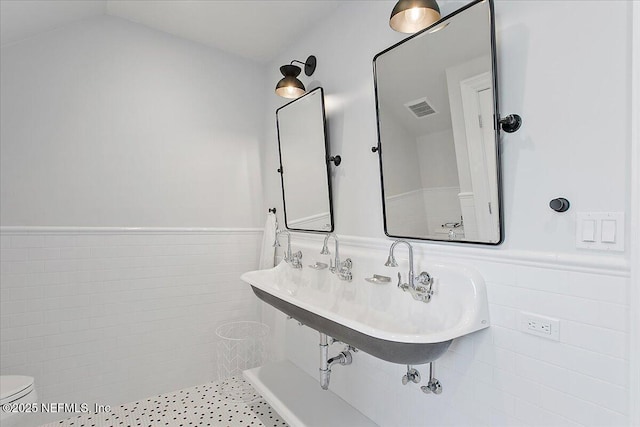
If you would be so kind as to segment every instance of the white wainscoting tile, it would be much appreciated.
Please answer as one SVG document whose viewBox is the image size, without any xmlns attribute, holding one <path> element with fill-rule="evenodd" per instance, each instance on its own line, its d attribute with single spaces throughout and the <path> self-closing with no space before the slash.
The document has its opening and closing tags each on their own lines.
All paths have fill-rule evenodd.
<svg viewBox="0 0 640 427">
<path fill-rule="evenodd" d="M 89 398 L 100 399 L 102 404 L 114 404 L 216 379 L 216 326 L 228 321 L 258 319 L 257 302 L 249 287 L 238 279 L 241 274 L 256 267 L 261 235 L 260 230 L 189 230 L 57 229 L 2 229 L 0 293 L 2 308 L 0 314 L 1 374 L 35 375 L 40 401 L 84 401 Z"/>
<path fill-rule="evenodd" d="M 623 272 L 621 263 L 603 259 L 572 257 L 564 264 L 560 256 L 552 254 L 515 254 L 503 262 L 501 250 L 492 257 L 489 250 L 483 253 L 461 250 L 459 256 L 416 257 L 423 267 L 430 262 L 447 262 L 474 267 L 487 280 L 491 327 L 455 341 L 447 352 L 436 363 L 436 376 L 443 384 L 443 394 L 436 396 L 423 394 L 416 385 L 401 386 L 400 381 L 405 367 L 389 363 L 358 353 L 354 354 L 354 363 L 347 367 L 338 367 L 333 371 L 330 389 L 381 426 L 395 427 L 399 425 L 426 426 L 434 425 L 453 426 L 593 426 L 622 427 L 628 425 L 628 308 L 625 297 L 629 284 L 628 273 Z M 311 375 L 317 375 L 317 332 L 289 325 L 285 339 L 287 357 Z M 560 319 L 560 341 L 553 341 L 523 333 L 518 328 L 518 317 L 520 310 Z M 342 253 L 355 252 L 348 244 L 352 239 L 356 248 L 382 260 L 386 258 L 389 245 L 374 239 L 340 238 Z M 304 251 L 313 251 L 319 244 L 305 236 L 302 243 L 294 238 L 294 245 Z M 429 365 L 417 366 L 425 383 Z"/>
</svg>

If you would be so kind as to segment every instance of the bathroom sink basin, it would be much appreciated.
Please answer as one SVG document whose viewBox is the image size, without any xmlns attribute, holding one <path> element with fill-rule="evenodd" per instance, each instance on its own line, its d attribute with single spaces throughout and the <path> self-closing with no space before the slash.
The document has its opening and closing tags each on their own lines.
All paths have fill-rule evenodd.
<svg viewBox="0 0 640 427">
<path fill-rule="evenodd" d="M 409 294 L 401 291 L 393 281 L 385 285 L 367 282 L 364 268 L 354 269 L 353 282 L 341 281 L 327 269 L 315 270 L 310 268 L 294 269 L 283 261 L 274 268 L 243 273 L 241 279 L 252 286 L 254 293 L 262 300 L 308 326 L 381 359 L 398 364 L 422 364 L 432 362 L 443 354 L 454 339 L 489 326 L 489 317 L 485 283 L 481 276 L 473 270 L 464 266 L 437 264 L 429 265 L 428 271 L 434 278 L 434 295 L 429 303 L 413 300 Z"/>
</svg>

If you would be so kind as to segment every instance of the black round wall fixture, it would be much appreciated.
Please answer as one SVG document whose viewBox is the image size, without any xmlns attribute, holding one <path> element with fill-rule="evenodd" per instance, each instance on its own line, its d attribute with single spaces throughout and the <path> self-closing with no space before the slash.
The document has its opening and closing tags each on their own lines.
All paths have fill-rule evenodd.
<svg viewBox="0 0 640 427">
<path fill-rule="evenodd" d="M 517 131 L 521 127 L 522 121 L 521 117 L 517 114 L 511 114 L 499 119 L 499 123 L 502 130 L 508 133 L 512 133 Z"/>
<path fill-rule="evenodd" d="M 335 155 L 337 156 L 331 156 L 329 159 L 329 161 L 333 162 L 335 166 L 339 166 L 341 163 L 341 156 L 339 155 Z"/>
<path fill-rule="evenodd" d="M 551 209 L 557 212 L 563 212 L 567 211 L 570 207 L 570 202 L 565 198 L 555 198 L 549 202 L 549 205 Z"/>
<path fill-rule="evenodd" d="M 304 67 L 305 75 L 310 76 L 314 73 L 317 65 L 317 60 L 315 56 L 314 55 L 310 55 L 307 59 L 304 64 Z"/>
</svg>

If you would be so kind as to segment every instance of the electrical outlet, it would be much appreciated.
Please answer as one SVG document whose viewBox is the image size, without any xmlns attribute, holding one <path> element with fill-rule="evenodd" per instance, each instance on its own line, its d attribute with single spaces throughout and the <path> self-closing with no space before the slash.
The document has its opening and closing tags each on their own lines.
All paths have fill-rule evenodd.
<svg viewBox="0 0 640 427">
<path fill-rule="evenodd" d="M 523 332 L 554 340 L 559 341 L 560 325 L 560 320 L 525 312 L 520 312 L 519 317 L 519 329 Z"/>
<path fill-rule="evenodd" d="M 528 331 L 531 331 L 542 334 L 551 335 L 551 324 L 545 321 L 539 322 L 531 320 L 530 319 L 527 323 L 527 327 Z"/>
</svg>

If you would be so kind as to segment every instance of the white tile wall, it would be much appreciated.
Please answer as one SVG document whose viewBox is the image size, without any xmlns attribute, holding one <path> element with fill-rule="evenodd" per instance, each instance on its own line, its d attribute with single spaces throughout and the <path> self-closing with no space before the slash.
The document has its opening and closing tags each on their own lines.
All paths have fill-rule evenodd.
<svg viewBox="0 0 640 427">
<path fill-rule="evenodd" d="M 392 217 L 397 219 L 388 227 L 394 234 L 403 235 L 425 235 L 429 234 L 429 230 L 426 219 L 429 218 L 425 209 L 424 194 L 421 188 L 405 193 L 386 197 L 385 206 L 387 210 L 387 216 Z"/>
<path fill-rule="evenodd" d="M 92 402 L 114 405 L 216 379 L 215 328 L 226 321 L 258 319 L 257 301 L 249 287 L 238 279 L 241 273 L 256 268 L 262 233 L 257 230 L 227 230 L 199 232 L 160 231 L 83 231 L 47 232 L 35 230 L 2 231 L 0 257 L 0 373 L 34 375 L 40 400 L 44 402 Z M 62 418 L 55 414 L 39 421 Z"/>
<path fill-rule="evenodd" d="M 626 301 L 629 284 L 628 272 L 618 266 L 607 269 L 606 259 L 598 266 L 576 267 L 576 260 L 569 266 L 558 262 L 514 261 L 512 257 L 499 258 L 502 254 L 452 259 L 430 255 L 434 261 L 463 264 L 475 267 L 487 281 L 492 327 L 455 341 L 446 354 L 436 364 L 436 375 L 445 388 L 443 394 L 436 396 L 422 394 L 416 385 L 403 386 L 400 381 L 406 367 L 384 362 L 360 352 L 355 354 L 353 366 L 334 368 L 330 388 L 381 426 L 604 426 L 629 426 L 628 307 Z M 286 322 L 286 357 L 317 378 L 317 333 L 292 321 Z M 561 319 L 560 342 L 552 341 L 518 331 L 518 311 L 525 311 Z M 306 243 L 294 238 L 292 244 L 308 255 L 307 262 L 312 263 L 318 244 L 314 243 L 305 250 Z M 368 253 L 384 262 L 387 243 L 375 242 Z M 356 264 L 358 259 L 349 253 L 349 237 L 341 237 L 341 256 L 350 256 Z M 428 365 L 418 367 L 425 379 L 428 374 Z M 545 254 L 538 254 L 538 259 L 545 259 Z M 422 251 L 418 243 L 417 254 Z"/>
</svg>

